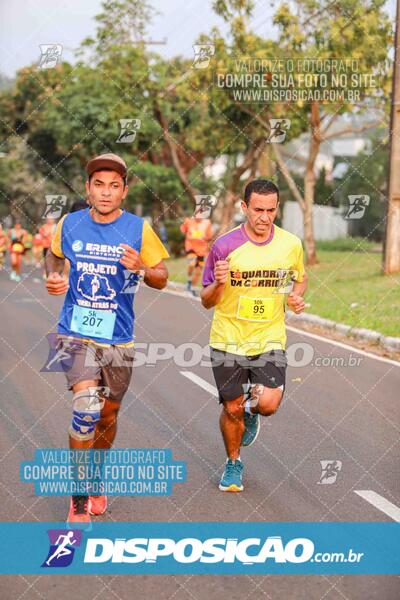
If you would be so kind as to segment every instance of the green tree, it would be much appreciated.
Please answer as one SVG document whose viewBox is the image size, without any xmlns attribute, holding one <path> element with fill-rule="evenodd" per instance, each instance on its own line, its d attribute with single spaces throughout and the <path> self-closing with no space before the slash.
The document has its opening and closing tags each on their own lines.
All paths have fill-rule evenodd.
<svg viewBox="0 0 400 600">
<path fill-rule="evenodd" d="M 274 117 L 283 117 L 291 119 L 291 131 L 288 140 L 294 137 L 294 132 L 307 132 L 309 139 L 308 155 L 306 160 L 302 188 L 298 185 L 278 144 L 272 144 L 274 158 L 293 195 L 300 204 L 303 214 L 307 262 L 313 265 L 317 260 L 312 221 L 312 212 L 314 201 L 316 181 L 316 161 L 322 143 L 353 133 L 360 133 L 379 124 L 387 107 L 385 100 L 389 90 L 389 71 L 385 62 L 392 37 L 392 27 L 384 8 L 384 0 L 349 0 L 339 3 L 333 3 L 329 0 L 318 2 L 314 0 L 298 0 L 295 6 L 286 2 L 280 4 L 273 19 L 279 30 L 278 43 L 272 47 L 273 54 L 264 52 L 264 57 L 285 58 L 298 58 L 317 57 L 324 59 L 349 57 L 362 60 L 364 70 L 378 75 L 378 70 L 383 66 L 377 90 L 368 82 L 360 92 L 360 103 L 352 104 L 343 98 L 331 105 L 314 99 L 310 102 L 255 104 L 249 105 L 239 104 L 242 110 L 256 120 L 266 133 L 270 132 L 269 118 Z M 245 31 L 251 31 L 243 16 L 251 14 L 252 2 L 227 0 L 213 3 L 215 8 L 231 26 L 232 37 L 237 43 L 239 53 L 244 39 L 251 48 L 251 33 L 246 36 Z M 370 115 L 370 120 L 357 127 L 344 126 L 338 129 L 336 123 L 340 116 L 352 112 Z M 315 65 L 310 71 L 312 75 L 318 75 Z M 241 24 L 239 36 L 237 30 L 238 15 Z M 248 50 L 245 56 L 252 56 Z M 318 86 L 322 87 L 318 78 Z"/>
<path fill-rule="evenodd" d="M 10 214 L 15 221 L 19 221 L 33 232 L 36 224 L 40 221 L 44 214 L 46 204 L 45 193 L 52 193 L 51 189 L 45 186 L 45 180 L 34 167 L 35 162 L 32 150 L 23 138 L 15 136 L 8 142 L 8 152 L 0 160 L 0 190 L 1 204 L 0 211 L 2 218 Z"/>
<path fill-rule="evenodd" d="M 349 208 L 348 195 L 369 195 L 369 203 L 362 218 L 349 220 L 350 234 L 355 236 L 364 237 L 370 240 L 381 242 L 384 236 L 387 195 L 388 149 L 388 136 L 374 136 L 371 140 L 371 147 L 361 152 L 355 157 L 348 161 L 348 169 L 342 180 L 337 180 L 334 194 L 338 204 L 342 205 L 343 214 L 347 213 Z"/>
</svg>

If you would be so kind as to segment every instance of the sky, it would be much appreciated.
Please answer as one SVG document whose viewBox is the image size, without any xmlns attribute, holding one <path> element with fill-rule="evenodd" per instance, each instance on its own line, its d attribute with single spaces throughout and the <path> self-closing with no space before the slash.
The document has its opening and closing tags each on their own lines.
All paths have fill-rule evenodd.
<svg viewBox="0 0 400 600">
<path fill-rule="evenodd" d="M 0 72 L 12 78 L 18 68 L 37 62 L 40 56 L 39 44 L 57 43 L 63 45 L 63 59 L 73 62 L 73 52 L 84 38 L 94 34 L 95 28 L 94 16 L 100 12 L 102 0 L 0 0 Z M 154 18 L 154 22 L 149 29 L 149 39 L 160 41 L 165 39 L 167 44 L 153 48 L 166 57 L 177 55 L 193 57 L 192 46 L 200 32 L 209 32 L 212 26 L 217 25 L 224 31 L 224 23 L 211 9 L 211 0 L 153 0 L 152 5 L 160 14 Z M 257 0 L 253 22 L 259 34 L 271 27 L 271 16 L 273 11 L 270 0 Z"/>
<path fill-rule="evenodd" d="M 95 28 L 94 16 L 100 12 L 102 0 L 0 0 L 0 72 L 10 77 L 14 76 L 17 69 L 38 61 L 40 56 L 39 44 L 50 44 L 57 43 L 63 45 L 63 59 L 74 62 L 73 52 L 84 38 L 94 34 Z M 226 30 L 223 21 L 212 11 L 211 0 L 152 0 L 152 5 L 160 13 L 149 28 L 149 38 L 156 41 L 166 40 L 166 44 L 154 48 L 166 58 L 179 54 L 188 57 L 194 56 L 192 46 L 199 34 L 203 32 L 209 32 L 212 26 L 217 25 L 222 31 Z M 271 0 L 256 0 L 252 27 L 258 34 L 272 35 L 272 15 L 278 2 Z M 395 16 L 395 0 L 388 0 L 387 7 L 389 14 Z"/>
</svg>

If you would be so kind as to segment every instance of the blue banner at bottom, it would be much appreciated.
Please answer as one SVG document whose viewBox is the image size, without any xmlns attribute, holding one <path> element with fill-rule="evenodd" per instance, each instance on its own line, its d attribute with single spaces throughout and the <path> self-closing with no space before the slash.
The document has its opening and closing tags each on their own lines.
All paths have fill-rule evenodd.
<svg viewBox="0 0 400 600">
<path fill-rule="evenodd" d="M 398 574 L 400 570 L 400 523 L 345 522 L 316 523 L 312 522 L 225 522 L 221 523 L 207 522 L 180 523 L 164 522 L 147 522 L 93 523 L 90 531 L 75 527 L 68 528 L 65 523 L 1 522 L 0 527 L 0 573 L 7 574 L 268 574 Z"/>
</svg>

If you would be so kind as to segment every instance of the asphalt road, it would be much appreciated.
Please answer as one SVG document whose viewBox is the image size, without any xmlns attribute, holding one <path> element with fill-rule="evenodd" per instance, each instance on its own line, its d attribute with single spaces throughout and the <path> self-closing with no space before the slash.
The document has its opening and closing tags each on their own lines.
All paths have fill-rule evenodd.
<svg viewBox="0 0 400 600">
<path fill-rule="evenodd" d="M 307 352 L 314 353 L 310 364 L 289 367 L 284 402 L 276 415 L 264 420 L 257 444 L 242 452 L 245 491 L 241 494 L 222 494 L 217 487 L 225 458 L 218 426 L 219 409 L 210 367 L 190 362 L 192 352 L 180 345 L 191 342 L 203 347 L 207 344 L 211 313 L 203 309 L 198 301 L 177 293 L 159 292 L 142 287 L 136 299 L 136 335 L 138 344 L 161 342 L 178 346 L 179 365 L 172 358 L 134 369 L 134 377 L 121 409 L 116 446 L 171 448 L 175 459 L 187 462 L 187 482 L 175 487 L 172 497 L 112 497 L 108 514 L 99 519 L 121 521 L 389 521 L 400 519 L 399 440 L 400 411 L 398 399 L 399 367 L 389 361 L 372 358 L 296 331 L 289 331 L 289 346 L 294 356 L 295 343 L 308 343 Z M 47 332 L 55 330 L 61 299 L 47 296 L 37 271 L 19 284 L 9 281 L 5 273 L 0 273 L 2 417 L 0 423 L 1 464 L 0 509 L 2 521 L 35 521 L 64 520 L 68 501 L 61 497 L 35 497 L 32 486 L 19 482 L 19 462 L 32 459 L 36 447 L 64 447 L 71 413 L 71 394 L 67 391 L 63 373 L 40 373 L 47 357 Z M 398 576 L 207 576 L 24 576 L 1 576 L 1 599 L 43 598 L 60 600 L 76 596 L 91 600 L 144 597 L 169 600 L 238 598 L 332 600 L 337 598 L 394 600 L 400 597 L 400 584 Z M 319 485 L 322 459 L 341 461 L 342 465 L 335 484 Z M 358 364 L 349 365 L 349 356 L 358 357 Z M 341 367 L 332 357 L 346 361 Z M 322 358 L 326 366 L 315 365 Z"/>
</svg>

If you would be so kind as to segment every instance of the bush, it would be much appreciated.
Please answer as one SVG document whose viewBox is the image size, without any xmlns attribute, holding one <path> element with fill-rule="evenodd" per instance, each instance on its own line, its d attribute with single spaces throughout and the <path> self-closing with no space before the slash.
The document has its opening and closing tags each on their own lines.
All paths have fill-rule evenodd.
<svg viewBox="0 0 400 600">
<path fill-rule="evenodd" d="M 184 236 L 180 230 L 180 224 L 175 221 L 170 221 L 168 220 L 164 223 L 167 231 L 168 241 L 169 250 L 171 255 L 177 257 L 181 256 L 185 254 L 184 247 Z"/>
</svg>

